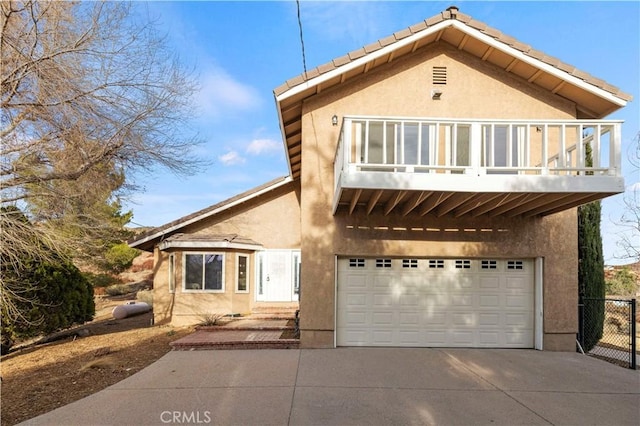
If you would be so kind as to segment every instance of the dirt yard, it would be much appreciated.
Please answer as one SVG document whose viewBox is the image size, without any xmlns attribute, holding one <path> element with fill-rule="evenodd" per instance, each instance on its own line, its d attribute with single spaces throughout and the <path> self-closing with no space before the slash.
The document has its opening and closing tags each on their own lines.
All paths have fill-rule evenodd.
<svg viewBox="0 0 640 426">
<path fill-rule="evenodd" d="M 76 337 L 31 347 L 2 356 L 0 365 L 2 378 L 1 395 L 1 424 L 9 426 L 26 420 L 77 400 L 103 389 L 132 375 L 161 357 L 171 349 L 169 343 L 190 333 L 192 329 L 163 326 L 151 326 L 151 313 L 120 320 L 111 319 L 112 307 L 123 302 L 104 298 L 96 298 L 96 320 L 81 327 L 88 330 L 86 337 Z"/>
</svg>

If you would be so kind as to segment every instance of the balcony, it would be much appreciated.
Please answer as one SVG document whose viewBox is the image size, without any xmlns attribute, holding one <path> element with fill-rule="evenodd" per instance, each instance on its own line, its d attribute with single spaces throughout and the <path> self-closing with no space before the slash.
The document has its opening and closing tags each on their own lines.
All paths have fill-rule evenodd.
<svg viewBox="0 0 640 426">
<path fill-rule="evenodd" d="M 390 213 L 462 217 L 495 216 L 517 217 L 545 216 L 624 191 L 624 181 L 620 170 L 621 120 L 521 120 L 429 119 L 382 117 L 344 117 L 334 162 L 335 176 L 334 214 L 341 212 L 352 214 Z"/>
</svg>

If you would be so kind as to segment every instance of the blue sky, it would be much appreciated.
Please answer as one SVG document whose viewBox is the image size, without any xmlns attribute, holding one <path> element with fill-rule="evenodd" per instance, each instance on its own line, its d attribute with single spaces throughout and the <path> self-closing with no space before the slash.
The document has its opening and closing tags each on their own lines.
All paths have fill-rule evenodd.
<svg viewBox="0 0 640 426">
<path fill-rule="evenodd" d="M 155 19 L 186 66 L 195 70 L 202 88 L 195 100 L 200 114 L 192 120 L 193 128 L 205 142 L 195 153 L 211 162 L 211 166 L 194 176 L 178 177 L 160 169 L 154 174 L 135 178 L 143 190 L 131 195 L 123 207 L 134 210 L 133 223 L 145 226 L 158 226 L 233 196 L 288 173 L 272 90 L 303 71 L 296 5 L 294 1 L 264 2 L 240 2 L 199 1 L 195 2 L 149 2 L 136 4 L 146 14 Z M 623 151 L 629 152 L 634 137 L 640 130 L 640 2 L 400 2 L 395 1 L 357 2 L 301 2 L 301 11 L 307 68 L 311 69 L 434 15 L 454 4 L 464 13 L 544 52 L 608 82 L 635 96 L 626 108 L 606 118 L 625 119 L 623 129 Z M 622 229 L 615 224 L 621 216 L 624 203 L 622 195 L 604 200 L 602 228 L 606 263 L 618 264 L 616 242 Z M 640 178 L 623 153 L 623 169 L 627 186 L 640 185 Z"/>
</svg>

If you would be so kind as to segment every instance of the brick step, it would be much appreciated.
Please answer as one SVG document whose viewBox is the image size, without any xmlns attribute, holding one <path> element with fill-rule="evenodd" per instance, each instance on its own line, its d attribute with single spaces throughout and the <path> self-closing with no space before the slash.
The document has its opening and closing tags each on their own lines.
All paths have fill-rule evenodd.
<svg viewBox="0 0 640 426">
<path fill-rule="evenodd" d="M 279 340 L 267 341 L 247 341 L 225 342 L 203 342 L 187 344 L 187 343 L 176 344 L 172 343 L 173 350 L 233 350 L 256 349 L 299 349 L 299 340 L 295 339 L 277 339 Z"/>
<path fill-rule="evenodd" d="M 191 334 L 177 340 L 170 344 L 174 350 L 219 349 L 276 349 L 299 348 L 299 339 L 280 339 L 283 330 L 279 329 L 273 330 L 258 330 L 254 329 L 244 330 L 227 327 L 213 327 L 215 330 L 206 330 L 200 329 Z"/>
<path fill-rule="evenodd" d="M 295 313 L 281 312 L 269 314 L 261 313 L 253 313 L 245 318 L 260 320 L 291 320 L 295 319 Z"/>
</svg>

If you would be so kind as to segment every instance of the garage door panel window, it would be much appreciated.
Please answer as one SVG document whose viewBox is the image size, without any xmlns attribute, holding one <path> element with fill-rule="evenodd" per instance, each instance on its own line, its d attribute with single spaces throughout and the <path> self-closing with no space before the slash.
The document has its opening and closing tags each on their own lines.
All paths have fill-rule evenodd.
<svg viewBox="0 0 640 426">
<path fill-rule="evenodd" d="M 201 291 L 224 292 L 224 254 L 204 253 L 202 254 L 185 254 L 184 291 Z"/>
<path fill-rule="evenodd" d="M 365 259 L 361 258 L 353 258 L 349 259 L 349 267 L 352 268 L 364 268 L 365 266 Z"/>
</svg>

